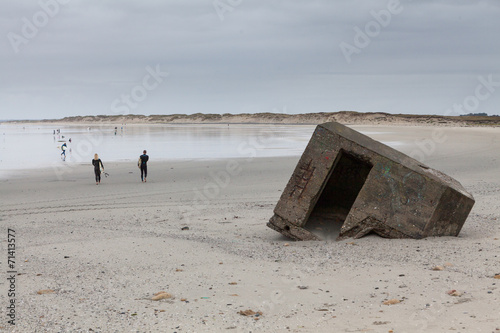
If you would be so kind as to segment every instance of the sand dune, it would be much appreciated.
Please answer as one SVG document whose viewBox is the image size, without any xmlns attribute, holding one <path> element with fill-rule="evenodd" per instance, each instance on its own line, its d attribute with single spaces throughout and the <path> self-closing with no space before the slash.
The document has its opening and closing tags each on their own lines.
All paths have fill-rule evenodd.
<svg viewBox="0 0 500 333">
<path fill-rule="evenodd" d="M 344 124 L 385 125 L 399 125 L 452 126 L 500 126 L 500 116 L 463 116 L 451 115 L 447 116 L 435 115 L 422 115 L 392 114 L 381 112 L 369 112 L 341 111 L 339 112 L 328 112 L 297 114 L 275 113 L 231 114 L 210 114 L 198 113 L 188 115 L 184 114 L 164 115 L 121 115 L 81 116 L 67 117 L 60 119 L 48 119 L 41 121 L 29 121 L 38 122 L 68 124 L 158 124 L 166 123 L 175 124 L 209 124 L 225 123 L 254 124 L 268 124 L 272 123 L 283 124 L 318 124 L 331 121 L 336 121 Z"/>
</svg>

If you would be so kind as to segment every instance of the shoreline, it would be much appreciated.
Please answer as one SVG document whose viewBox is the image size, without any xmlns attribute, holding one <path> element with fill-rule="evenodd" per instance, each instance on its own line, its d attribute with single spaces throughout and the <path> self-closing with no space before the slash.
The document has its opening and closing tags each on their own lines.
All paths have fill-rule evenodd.
<svg viewBox="0 0 500 333">
<path fill-rule="evenodd" d="M 454 126 L 443 126 L 437 127 L 418 124 L 410 125 L 371 125 L 353 124 L 348 126 L 358 131 L 366 133 L 366 135 L 378 141 L 384 142 L 403 152 L 410 155 L 416 151 L 416 157 L 425 157 L 428 149 L 435 149 L 432 147 L 440 144 L 434 141 L 433 137 L 437 135 L 437 131 L 443 135 L 455 135 L 455 132 L 465 135 L 482 135 L 482 133 L 488 133 L 490 135 L 497 132 L 498 127 Z M 78 165 L 88 165 L 85 161 L 78 160 L 74 161 L 70 160 L 63 162 L 58 159 L 50 164 L 34 165 L 28 167 L 6 168 L 0 168 L 0 179 L 4 179 L 10 177 L 16 177 L 16 174 L 26 174 L 33 170 L 49 169 L 54 170 L 72 168 Z M 181 161 L 214 160 L 224 159 L 229 157 L 207 157 L 203 158 L 195 157 L 156 157 L 154 163 L 158 162 Z M 207 126 L 207 124 L 196 124 L 192 125 L 184 124 L 131 124 L 126 126 L 135 127 L 190 126 L 203 127 Z M 103 160 L 104 163 L 135 163 L 135 158 L 125 158 L 121 157 L 118 159 Z M 256 125 L 246 124 L 238 125 L 238 126 L 264 128 L 268 126 L 276 126 L 269 124 L 260 124 Z M 278 126 L 301 126 L 308 127 L 313 125 L 279 124 Z M 289 155 L 276 155 L 280 157 L 285 156 L 300 156 L 303 152 L 296 152 Z M 245 158 L 246 155 L 228 156 L 233 159 Z M 214 124 L 218 127 L 225 128 L 225 124 Z M 419 140 L 423 142 L 420 147 L 415 143 Z M 99 128 L 95 128 L 91 133 L 98 133 Z M 114 125 L 98 124 L 107 127 L 111 127 Z M 427 140 L 431 146 L 425 147 Z M 265 158 L 265 156 L 255 156 L 255 158 Z M 82 124 L 77 125 L 78 126 L 87 126 Z M 488 140 L 493 141 L 494 137 Z M 412 129 L 409 134 L 408 129 Z"/>
<path fill-rule="evenodd" d="M 72 173 L 74 171 L 79 172 L 83 172 L 87 169 L 93 172 L 93 167 L 89 160 L 89 163 L 83 162 L 75 162 L 64 164 L 57 163 L 57 165 L 49 166 L 43 166 L 27 168 L 7 169 L 0 169 L 0 182 L 6 182 L 10 179 L 22 179 L 26 178 L 35 179 L 40 175 L 46 176 L 50 174 L 54 174 L 56 175 L 62 171 L 62 174 Z M 211 163 L 229 161 L 243 162 L 249 159 L 245 157 L 233 157 L 229 158 L 221 157 L 219 158 L 216 157 L 212 158 L 190 158 L 168 159 L 157 159 L 153 161 L 149 161 L 148 165 L 156 166 L 155 165 L 163 166 L 171 164 L 187 164 L 192 163 L 196 164 L 206 162 Z M 137 169 L 137 159 L 122 160 L 116 161 L 106 161 L 106 171 L 111 168 L 116 168 L 120 170 L 127 169 L 133 170 Z M 280 156 L 270 157 L 266 156 L 258 157 L 252 157 L 252 160 L 269 159 L 297 159 L 301 156 L 295 155 L 290 155 L 288 156 Z"/>
</svg>

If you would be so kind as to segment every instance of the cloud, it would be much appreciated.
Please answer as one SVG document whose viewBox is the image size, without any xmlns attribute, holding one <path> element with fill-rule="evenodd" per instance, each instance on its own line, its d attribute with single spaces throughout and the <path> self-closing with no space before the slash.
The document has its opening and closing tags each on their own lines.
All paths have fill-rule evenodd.
<svg viewBox="0 0 500 333">
<path fill-rule="evenodd" d="M 22 26 L 44 8 L 39 3 L 54 4 L 56 0 L 29 3 L 7 2 L 0 16 L 0 54 L 2 75 L 6 78 L 0 82 L 0 103 L 4 117 L 48 118 L 80 114 L 111 114 L 110 105 L 119 95 L 128 93 L 146 76 L 146 67 L 159 65 L 171 75 L 135 109 L 133 113 L 263 112 L 286 107 L 291 112 L 308 112 L 349 110 L 412 113 L 442 113 L 452 102 L 463 100 L 476 86 L 478 76 L 492 74 L 500 81 L 500 74 L 496 59 L 500 50 L 498 36 L 500 7 L 497 1 L 400 1 L 400 13 L 391 15 L 389 24 L 382 26 L 365 47 L 359 49 L 348 63 L 339 45 L 343 42 L 355 46 L 356 28 L 366 33 L 366 27 L 376 21 L 375 16 L 387 10 L 391 1 L 329 1 L 325 0 L 293 1 L 276 0 L 234 1 L 220 0 L 232 9 L 224 12 L 222 21 L 211 0 L 182 1 L 112 2 L 73 0 L 59 6 L 58 12 L 15 52 L 7 36 L 12 33 L 22 36 Z M 498 92 L 478 107 L 477 111 L 498 114 Z"/>
</svg>

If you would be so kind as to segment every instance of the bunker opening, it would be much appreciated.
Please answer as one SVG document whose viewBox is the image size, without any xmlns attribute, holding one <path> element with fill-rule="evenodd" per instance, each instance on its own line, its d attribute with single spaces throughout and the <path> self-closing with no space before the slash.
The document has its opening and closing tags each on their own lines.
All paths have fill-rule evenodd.
<svg viewBox="0 0 500 333">
<path fill-rule="evenodd" d="M 322 191 L 304 226 L 305 229 L 325 240 L 334 240 L 339 236 L 340 230 L 354 203 L 359 193 L 363 187 L 370 172 L 372 165 L 342 150 L 338 155 L 333 167 L 329 175 L 325 181 Z"/>
</svg>

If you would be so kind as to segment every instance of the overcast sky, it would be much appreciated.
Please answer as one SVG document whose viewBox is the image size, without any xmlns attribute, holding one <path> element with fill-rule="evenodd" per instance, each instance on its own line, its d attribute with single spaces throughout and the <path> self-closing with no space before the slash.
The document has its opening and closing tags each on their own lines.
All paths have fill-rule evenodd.
<svg viewBox="0 0 500 333">
<path fill-rule="evenodd" d="M 483 112 L 500 115 L 500 1 L 425 0 L 377 1 L 355 0 L 172 0 L 151 1 L 53 0 L 31 1 L 3 0 L 0 15 L 0 119 L 35 119 L 82 115 L 112 114 L 239 113 L 274 112 L 301 113 L 352 110 L 363 112 L 376 112 L 453 115 Z"/>
</svg>

